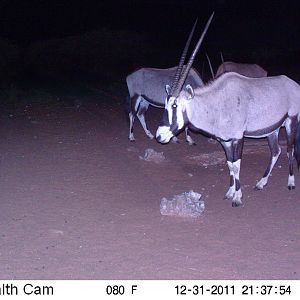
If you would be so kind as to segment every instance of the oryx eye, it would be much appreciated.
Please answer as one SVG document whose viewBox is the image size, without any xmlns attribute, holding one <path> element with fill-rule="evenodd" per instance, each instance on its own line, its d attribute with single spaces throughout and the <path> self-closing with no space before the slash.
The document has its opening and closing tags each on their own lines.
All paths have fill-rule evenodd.
<svg viewBox="0 0 300 300">
<path fill-rule="evenodd" d="M 176 109 L 177 107 L 177 103 L 176 102 L 172 104 L 172 108 Z"/>
</svg>

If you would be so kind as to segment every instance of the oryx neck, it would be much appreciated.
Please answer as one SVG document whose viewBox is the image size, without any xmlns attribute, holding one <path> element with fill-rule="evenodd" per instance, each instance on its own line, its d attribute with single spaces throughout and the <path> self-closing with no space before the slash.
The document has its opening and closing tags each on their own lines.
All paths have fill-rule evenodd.
<svg viewBox="0 0 300 300">
<path fill-rule="evenodd" d="M 208 98 L 202 95 L 199 95 L 190 101 L 186 108 L 186 112 L 188 120 L 191 125 L 197 129 L 204 131 L 212 135 L 215 135 L 215 124 L 219 118 L 220 114 L 219 110 L 217 106 L 213 104 L 214 101 L 210 102 Z"/>
</svg>

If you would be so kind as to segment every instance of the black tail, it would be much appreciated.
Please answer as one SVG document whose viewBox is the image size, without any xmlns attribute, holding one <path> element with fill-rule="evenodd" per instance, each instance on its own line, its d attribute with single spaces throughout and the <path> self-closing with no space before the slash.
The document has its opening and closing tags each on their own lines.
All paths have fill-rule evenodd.
<svg viewBox="0 0 300 300">
<path fill-rule="evenodd" d="M 294 149 L 295 147 L 294 155 L 296 159 L 298 167 L 298 171 L 299 170 L 300 164 L 300 122 L 298 122 L 296 134 L 295 140 L 295 144 Z"/>
</svg>

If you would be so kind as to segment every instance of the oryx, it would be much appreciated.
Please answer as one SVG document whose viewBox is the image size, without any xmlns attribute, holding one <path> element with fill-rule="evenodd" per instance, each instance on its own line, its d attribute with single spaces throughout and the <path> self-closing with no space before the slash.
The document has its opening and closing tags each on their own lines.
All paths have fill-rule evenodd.
<svg viewBox="0 0 300 300">
<path fill-rule="evenodd" d="M 225 61 L 227 62 L 224 62 L 219 66 L 215 75 L 215 77 L 218 77 L 224 73 L 229 72 L 235 72 L 248 77 L 258 78 L 263 77 L 267 77 L 267 71 L 265 70 L 260 66 L 256 64 L 252 64 L 238 63 L 229 61 Z"/>
<path fill-rule="evenodd" d="M 280 154 L 281 150 L 278 141 L 278 134 L 281 126 L 284 126 L 287 134 L 287 151 L 289 168 L 288 183 L 288 189 L 295 189 L 295 183 L 293 169 L 293 158 L 294 153 L 299 167 L 300 161 L 300 87 L 296 82 L 285 76 L 250 78 L 232 72 L 223 74 L 206 86 L 195 89 L 188 85 L 182 90 L 186 75 L 190 68 L 203 38 L 203 33 L 193 52 L 185 70 L 181 75 L 173 93 L 167 96 L 164 113 L 161 123 L 156 133 L 156 138 L 161 143 L 168 143 L 171 137 L 175 135 L 187 124 L 200 131 L 206 132 L 217 139 L 223 147 L 226 155 L 230 176 L 230 187 L 224 198 L 230 199 L 233 206 L 240 206 L 242 195 L 239 177 L 244 137 L 261 138 L 266 136 L 271 153 L 271 157 L 267 168 L 263 176 L 256 184 L 256 189 L 262 189 L 267 183 L 271 172 Z"/>
<path fill-rule="evenodd" d="M 207 53 L 206 56 L 212 76 L 213 80 L 214 79 L 225 73 L 230 72 L 235 72 L 239 74 L 243 75 L 247 77 L 259 78 L 262 77 L 267 77 L 268 73 L 266 70 L 265 70 L 260 66 L 256 64 L 236 63 L 237 62 L 228 61 L 224 62 L 224 60 L 222 52 L 220 52 L 222 62 L 219 66 L 215 75 L 214 73 L 210 59 Z"/>
<path fill-rule="evenodd" d="M 171 84 L 174 80 L 174 78 L 178 78 L 184 66 L 184 61 L 197 21 L 196 21 L 189 36 L 178 67 L 174 67 L 165 69 L 149 68 L 142 68 L 134 72 L 127 76 L 126 80 L 129 93 L 128 103 L 129 119 L 130 122 L 129 127 L 129 140 L 134 142 L 133 125 L 136 116 L 139 120 L 147 136 L 151 139 L 154 137 L 147 127 L 145 119 L 145 114 L 149 107 L 149 105 L 160 108 L 164 108 L 165 104 L 164 98 L 166 85 Z M 198 72 L 192 67 L 187 74 L 186 83 L 189 84 L 195 88 L 203 86 L 203 82 Z M 195 144 L 188 133 L 188 129 L 186 127 L 186 141 L 190 144 Z"/>
<path fill-rule="evenodd" d="M 154 137 L 148 128 L 145 119 L 145 114 L 149 107 L 149 105 L 160 108 L 164 108 L 165 104 L 164 96 L 166 92 L 165 88 L 167 85 L 172 83 L 177 67 L 165 69 L 143 68 L 138 70 L 127 76 L 126 80 L 128 88 L 130 100 L 129 107 L 129 140 L 134 142 L 133 125 L 136 116 L 138 118 L 147 136 L 151 139 Z M 186 82 L 196 88 L 204 85 L 200 76 L 196 70 L 192 68 L 189 73 Z M 194 144 L 194 143 L 186 127 L 186 141 L 190 144 Z"/>
</svg>

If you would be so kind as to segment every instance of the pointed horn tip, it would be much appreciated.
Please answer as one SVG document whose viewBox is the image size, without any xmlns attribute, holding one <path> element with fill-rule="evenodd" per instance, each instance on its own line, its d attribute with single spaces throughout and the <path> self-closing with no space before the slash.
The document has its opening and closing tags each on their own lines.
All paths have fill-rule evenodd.
<svg viewBox="0 0 300 300">
<path fill-rule="evenodd" d="M 174 94 L 179 94 L 180 91 L 188 74 L 190 69 L 192 66 L 193 61 L 197 53 L 205 35 L 209 27 L 215 12 L 213 10 L 213 12 L 208 20 L 200 38 L 190 58 L 186 68 L 184 72 L 180 76 L 179 82 L 178 83 L 174 89 L 175 89 Z"/>
<path fill-rule="evenodd" d="M 193 33 L 196 27 L 198 20 L 198 19 L 197 17 L 193 25 L 191 32 L 191 35 Z"/>
<path fill-rule="evenodd" d="M 171 85 L 171 94 L 173 94 L 174 90 L 175 89 L 183 70 L 184 62 L 185 61 L 187 52 L 192 38 L 198 21 L 198 19 L 197 17 L 193 25 L 192 29 L 190 33 L 184 49 L 180 59 L 179 64 L 177 68 L 176 72 L 173 78 L 173 82 Z"/>
<path fill-rule="evenodd" d="M 208 23 L 210 23 L 214 16 L 215 12 L 213 11 L 209 19 Z"/>
</svg>

